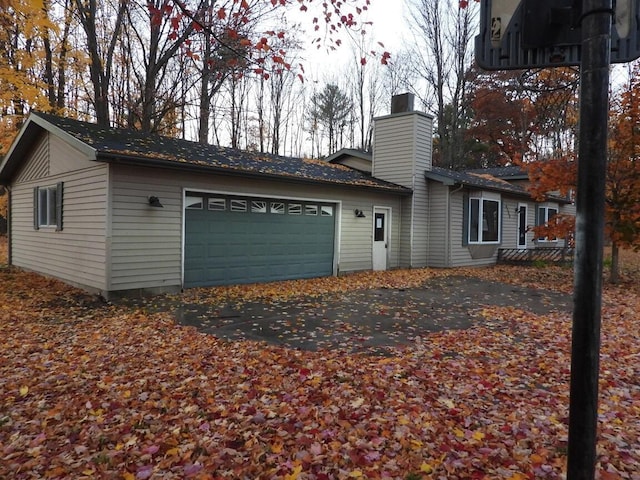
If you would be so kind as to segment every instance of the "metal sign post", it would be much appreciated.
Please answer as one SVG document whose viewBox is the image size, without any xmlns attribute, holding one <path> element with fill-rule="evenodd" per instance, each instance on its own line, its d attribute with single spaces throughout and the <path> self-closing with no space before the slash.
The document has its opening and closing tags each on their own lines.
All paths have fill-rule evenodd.
<svg viewBox="0 0 640 480">
<path fill-rule="evenodd" d="M 574 299 L 571 364 L 570 407 L 567 480 L 591 480 L 595 479 L 601 311 L 607 144 L 609 70 L 610 62 L 625 63 L 640 57 L 640 26 L 637 14 L 640 10 L 640 0 L 617 0 L 615 7 L 612 0 L 482 0 L 480 33 L 476 38 L 476 61 L 480 67 L 489 70 L 528 69 L 580 65 L 580 105 L 576 231 L 576 253 L 574 263 Z"/>
<path fill-rule="evenodd" d="M 578 165 L 578 181 L 576 195 L 576 253 L 574 263 L 574 300 L 572 342 L 568 459 L 567 480 L 593 480 L 595 476 L 597 433 L 598 390 L 604 229 L 608 110 L 608 98 L 612 12 L 612 0 L 583 0 L 582 29 L 582 57 L 580 69 L 580 109 Z"/>
<path fill-rule="evenodd" d="M 480 67 L 487 70 L 529 69 L 568 66 L 577 66 L 581 65 L 582 35 L 584 13 L 582 0 L 480 0 L 480 31 L 475 40 L 475 60 Z M 640 56 L 640 27 L 638 17 L 640 10 L 640 0 L 616 0 L 614 11 L 614 27 L 611 31 L 610 54 L 611 63 L 626 63 L 634 60 Z"/>
</svg>

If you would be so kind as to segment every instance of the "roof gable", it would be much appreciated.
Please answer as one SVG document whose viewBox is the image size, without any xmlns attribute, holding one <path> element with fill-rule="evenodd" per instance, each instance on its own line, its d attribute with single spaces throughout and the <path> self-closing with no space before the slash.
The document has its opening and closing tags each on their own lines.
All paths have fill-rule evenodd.
<svg viewBox="0 0 640 480">
<path fill-rule="evenodd" d="M 93 153 L 93 158 L 100 161 L 114 161 L 139 165 L 212 171 L 234 175 L 274 177 L 296 181 L 322 183 L 378 189 L 401 194 L 409 194 L 411 190 L 395 184 L 377 179 L 349 167 L 320 160 L 281 156 L 245 151 L 145 133 L 139 131 L 102 127 L 95 124 L 41 113 L 32 113 L 6 159 L 9 163 L 15 157 L 25 153 L 25 149 L 17 146 L 24 146 L 33 134 L 32 125 L 37 125 L 82 146 L 85 151 Z M 4 162 L 0 174 L 0 180 L 9 178 L 13 171 L 10 167 L 4 173 Z"/>
</svg>

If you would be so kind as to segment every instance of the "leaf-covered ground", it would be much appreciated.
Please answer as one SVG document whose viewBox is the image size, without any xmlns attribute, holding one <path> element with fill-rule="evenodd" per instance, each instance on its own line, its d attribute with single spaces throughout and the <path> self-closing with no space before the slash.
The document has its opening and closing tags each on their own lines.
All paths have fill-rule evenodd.
<svg viewBox="0 0 640 480">
<path fill-rule="evenodd" d="M 419 337 L 413 345 L 384 358 L 333 351 L 303 352 L 243 341 L 228 342 L 176 324 L 169 315 L 109 305 L 53 280 L 4 268 L 0 273 L 0 335 L 3 345 L 0 361 L 0 478 L 86 478 L 145 479 L 149 478 L 320 479 L 382 478 L 405 479 L 562 479 L 566 461 L 571 314 L 557 313 L 537 316 L 514 307 L 483 307 L 480 312 L 487 322 L 467 330 L 445 331 Z M 604 479 L 640 479 L 640 365 L 639 302 L 637 279 L 618 287 L 606 287 L 604 298 L 598 477 Z M 422 270 L 368 274 L 287 284 L 195 291 L 186 294 L 213 301 L 217 298 L 265 299 L 320 291 L 419 284 L 432 275 L 462 274 L 549 288 L 570 289 L 571 271 L 562 268 L 534 269 L 503 267 L 450 272 Z"/>
</svg>

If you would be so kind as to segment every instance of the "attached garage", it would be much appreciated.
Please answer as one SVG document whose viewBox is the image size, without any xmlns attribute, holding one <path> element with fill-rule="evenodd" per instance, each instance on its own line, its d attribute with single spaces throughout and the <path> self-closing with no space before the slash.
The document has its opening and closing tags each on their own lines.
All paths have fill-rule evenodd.
<svg viewBox="0 0 640 480">
<path fill-rule="evenodd" d="M 336 223 L 338 204 L 321 201 L 226 195 L 191 191 L 186 191 L 184 204 L 185 240 L 184 255 L 184 287 L 190 287 L 257 282 L 326 276 L 334 274 L 336 235 Z"/>
<path fill-rule="evenodd" d="M 376 175 L 340 164 L 312 158 L 299 158 L 244 151 L 130 130 L 116 129 L 41 113 L 32 113 L 0 166 L 0 184 L 10 185 L 10 264 L 56 277 L 107 297 L 174 292 L 191 287 L 331 276 L 374 268 L 391 268 L 413 265 L 409 248 L 427 250 L 420 242 L 410 242 L 413 188 L 401 178 L 388 180 L 386 172 Z M 61 184 L 65 186 L 56 216 L 61 228 L 50 222 L 36 226 L 33 219 L 40 218 L 40 202 L 34 202 L 33 191 Z M 394 162 L 391 171 L 399 170 Z"/>
</svg>

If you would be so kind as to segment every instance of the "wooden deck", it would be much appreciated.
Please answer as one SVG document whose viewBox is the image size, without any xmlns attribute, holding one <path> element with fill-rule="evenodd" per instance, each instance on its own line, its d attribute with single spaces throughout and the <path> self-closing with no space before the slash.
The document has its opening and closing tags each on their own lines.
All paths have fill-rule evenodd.
<svg viewBox="0 0 640 480">
<path fill-rule="evenodd" d="M 565 265 L 573 263 L 574 249 L 567 247 L 538 247 L 536 248 L 524 249 L 502 248 L 498 249 L 498 256 L 497 260 L 498 264 L 529 265 L 538 263 L 545 264 L 561 264 Z"/>
</svg>

